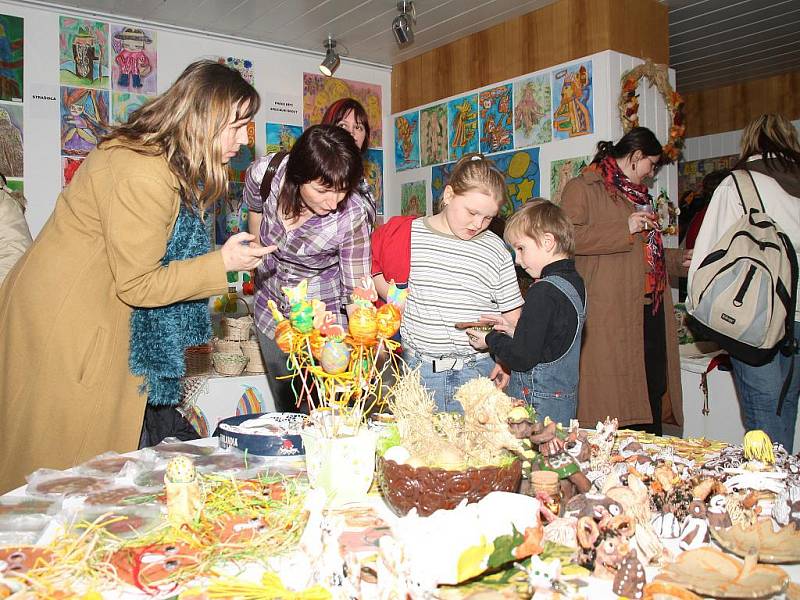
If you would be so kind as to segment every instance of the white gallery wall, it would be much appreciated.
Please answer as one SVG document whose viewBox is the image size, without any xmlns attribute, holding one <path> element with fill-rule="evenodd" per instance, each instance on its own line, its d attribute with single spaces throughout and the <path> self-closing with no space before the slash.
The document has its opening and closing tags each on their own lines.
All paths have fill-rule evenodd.
<svg viewBox="0 0 800 600">
<path fill-rule="evenodd" d="M 231 56 L 253 60 L 254 84 L 262 97 L 262 108 L 255 120 L 257 156 L 264 155 L 266 111 L 264 100 L 270 95 L 293 96 L 302 110 L 303 72 L 317 73 L 322 56 L 304 52 L 239 41 L 199 32 L 182 32 L 142 21 L 131 21 L 93 13 L 0 0 L 0 13 L 24 18 L 24 121 L 23 128 L 24 150 L 24 189 L 28 204 L 27 218 L 34 236 L 39 232 L 51 213 L 61 188 L 59 73 L 59 16 L 63 15 L 147 28 L 157 31 L 158 73 L 158 91 L 163 92 L 189 63 L 200 58 Z M 336 77 L 381 85 L 382 91 L 384 181 L 386 189 L 390 189 L 394 169 L 393 153 L 385 149 L 391 148 L 390 89 L 391 69 L 363 64 L 343 59 Z M 34 94 L 54 99 L 33 99 Z"/>
<path fill-rule="evenodd" d="M 738 154 L 740 150 L 740 142 L 743 129 L 738 130 L 689 138 L 687 138 L 682 160 L 686 161 L 703 160 L 705 159 Z M 800 119 L 792 121 L 800 136 Z"/>
</svg>

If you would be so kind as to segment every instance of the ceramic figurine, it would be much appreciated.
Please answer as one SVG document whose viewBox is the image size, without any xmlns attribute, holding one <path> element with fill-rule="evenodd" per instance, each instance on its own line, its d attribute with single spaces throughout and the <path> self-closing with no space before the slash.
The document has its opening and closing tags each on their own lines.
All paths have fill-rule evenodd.
<svg viewBox="0 0 800 600">
<path fill-rule="evenodd" d="M 587 493 L 591 487 L 591 483 L 581 469 L 580 465 L 565 449 L 565 436 L 561 436 L 556 423 L 546 419 L 545 423 L 537 422 L 533 424 L 532 432 L 529 438 L 533 445 L 538 447 L 539 455 L 532 460 L 532 471 L 538 471 L 543 470 L 556 472 L 561 480 L 561 488 L 562 498 L 567 500 L 577 493 Z"/>
<path fill-rule="evenodd" d="M 636 552 L 632 550 L 623 558 L 613 582 L 612 591 L 619 596 L 638 600 L 643 597 L 643 592 L 646 581 L 644 567 L 637 557 Z"/>
<path fill-rule="evenodd" d="M 706 507 L 702 500 L 695 500 L 690 504 L 689 513 L 682 523 L 679 543 L 679 547 L 683 550 L 689 550 L 697 548 L 709 541 L 708 522 L 706 516 Z"/>
<path fill-rule="evenodd" d="M 725 496 L 721 494 L 717 494 L 711 497 L 706 508 L 706 517 L 709 527 L 718 528 L 727 528 L 732 526 L 732 522 L 726 506 Z"/>
<path fill-rule="evenodd" d="M 559 584 L 559 579 L 561 572 L 561 563 L 559 559 L 555 559 L 548 561 L 543 561 L 536 555 L 531 557 L 530 565 L 527 568 L 515 562 L 515 566 L 525 572 L 527 578 L 528 590 L 531 600 L 554 600 L 561 597 L 558 592 Z"/>
</svg>

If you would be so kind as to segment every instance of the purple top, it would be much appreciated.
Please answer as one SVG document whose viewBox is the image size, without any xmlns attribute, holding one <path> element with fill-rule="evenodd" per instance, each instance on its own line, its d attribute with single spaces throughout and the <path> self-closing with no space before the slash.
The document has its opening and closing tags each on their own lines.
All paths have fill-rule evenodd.
<svg viewBox="0 0 800 600">
<path fill-rule="evenodd" d="M 285 174 L 288 156 L 281 163 L 272 182 L 269 197 L 262 203 L 260 187 L 272 153 L 253 162 L 247 170 L 245 181 L 244 198 L 249 208 L 263 215 L 260 231 L 260 242 L 264 245 L 276 245 L 278 250 L 268 255 L 256 271 L 255 316 L 257 328 L 269 335 L 274 335 L 275 323 L 266 301 L 273 299 L 281 313 L 288 317 L 290 306 L 281 288 L 297 286 L 304 278 L 308 280 L 308 299 L 318 299 L 325 302 L 327 309 L 335 315 L 339 324 L 346 328 L 347 322 L 345 307 L 349 302 L 351 293 L 371 271 L 370 238 L 374 217 L 369 195 L 360 190 L 350 194 L 335 211 L 324 216 L 314 215 L 296 229 L 287 232 L 278 215 L 277 199 Z"/>
</svg>

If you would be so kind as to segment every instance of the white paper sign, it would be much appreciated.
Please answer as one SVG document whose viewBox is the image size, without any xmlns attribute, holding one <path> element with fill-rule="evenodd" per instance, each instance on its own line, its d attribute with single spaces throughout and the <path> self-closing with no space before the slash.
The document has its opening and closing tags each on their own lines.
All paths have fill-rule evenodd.
<svg viewBox="0 0 800 600">
<path fill-rule="evenodd" d="M 44 84 L 30 84 L 29 109 L 29 117 L 34 118 L 47 119 L 58 118 L 60 105 L 59 98 L 60 93 L 58 85 Z"/>
<path fill-rule="evenodd" d="M 300 96 L 267 93 L 263 96 L 265 108 L 267 112 L 266 117 L 267 122 L 288 124 L 291 125 L 303 125 L 302 100 Z"/>
</svg>

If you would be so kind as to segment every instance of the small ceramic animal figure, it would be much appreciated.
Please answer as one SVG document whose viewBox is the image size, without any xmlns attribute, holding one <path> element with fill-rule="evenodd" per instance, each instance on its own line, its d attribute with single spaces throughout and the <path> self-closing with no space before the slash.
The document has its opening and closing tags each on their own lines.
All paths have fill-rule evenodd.
<svg viewBox="0 0 800 600">
<path fill-rule="evenodd" d="M 561 597 L 557 591 L 558 583 L 561 572 L 561 562 L 557 559 L 546 561 L 541 560 L 537 554 L 531 557 L 530 567 L 526 568 L 517 563 L 516 566 L 526 573 L 528 581 L 528 592 L 531 596 L 531 600 L 554 600 Z"/>
<path fill-rule="evenodd" d="M 727 528 L 732 526 L 732 522 L 727 510 L 725 496 L 721 494 L 716 494 L 710 498 L 709 503 L 706 509 L 706 517 L 709 527 L 718 528 Z"/>
<path fill-rule="evenodd" d="M 681 527 L 681 533 L 679 543 L 680 548 L 684 550 L 689 550 L 694 549 L 708 542 L 709 541 L 708 522 L 706 516 L 706 507 L 702 500 L 693 500 L 689 507 L 689 513 L 684 520 Z"/>
</svg>

